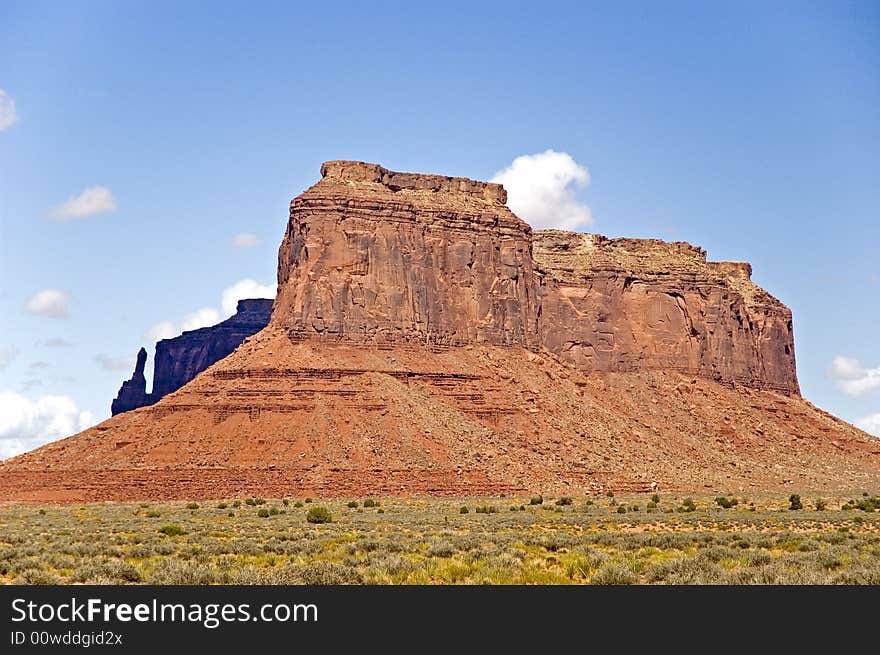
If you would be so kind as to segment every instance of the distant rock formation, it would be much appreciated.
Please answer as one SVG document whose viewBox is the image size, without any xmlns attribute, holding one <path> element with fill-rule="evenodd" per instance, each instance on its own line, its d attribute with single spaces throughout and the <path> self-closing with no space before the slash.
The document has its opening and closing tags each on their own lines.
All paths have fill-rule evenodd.
<svg viewBox="0 0 880 655">
<path fill-rule="evenodd" d="M 116 397 L 111 404 L 111 414 L 115 415 L 124 412 L 152 403 L 148 401 L 149 396 L 146 392 L 146 380 L 144 374 L 147 352 L 142 346 L 138 353 L 135 368 L 132 378 L 123 382 Z"/>
<path fill-rule="evenodd" d="M 145 348 L 140 349 L 133 377 L 123 383 L 116 398 L 112 402 L 110 412 L 114 415 L 158 402 L 161 398 L 183 386 L 208 367 L 231 353 L 248 337 L 263 329 L 268 323 L 271 316 L 273 299 L 245 299 L 238 302 L 236 314 L 216 325 L 185 332 L 178 337 L 162 340 L 157 343 L 154 361 L 153 390 L 147 394 L 144 368 L 147 355 Z"/>
<path fill-rule="evenodd" d="M 275 301 L 245 301 L 229 321 L 158 343 L 153 394 L 144 393 L 143 358 L 114 405 L 128 408 L 141 393 L 147 407 L 113 417 L 76 435 L 0 463 L 0 500 L 39 502 L 305 496 L 352 497 L 402 495 L 491 496 L 545 492 L 559 496 L 620 491 L 735 492 L 872 489 L 880 485 L 880 441 L 811 405 L 798 394 L 790 310 L 751 281 L 748 263 L 708 262 L 704 250 L 688 244 L 551 231 L 534 232 L 505 205 L 506 193 L 499 185 L 436 175 L 395 173 L 375 164 L 333 161 L 322 166 L 322 179 L 292 200 L 278 259 L 278 294 Z"/>
</svg>

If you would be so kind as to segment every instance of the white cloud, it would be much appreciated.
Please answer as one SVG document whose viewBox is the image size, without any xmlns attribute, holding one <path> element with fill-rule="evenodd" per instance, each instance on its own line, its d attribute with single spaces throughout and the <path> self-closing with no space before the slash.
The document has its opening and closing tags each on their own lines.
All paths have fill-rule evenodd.
<svg viewBox="0 0 880 655">
<path fill-rule="evenodd" d="M 230 286 L 223 290 L 222 294 L 221 303 L 224 315 L 228 317 L 236 313 L 237 305 L 238 301 L 242 299 L 263 298 L 275 299 L 277 287 L 275 286 L 263 285 L 252 279 L 243 279 Z"/>
<path fill-rule="evenodd" d="M 110 356 L 102 353 L 95 356 L 95 360 L 103 369 L 110 371 L 129 371 L 134 369 L 135 359 L 131 357 L 121 356 Z"/>
<path fill-rule="evenodd" d="M 69 294 L 65 291 L 57 289 L 47 289 L 37 293 L 29 299 L 25 306 L 25 310 L 29 313 L 59 319 L 67 318 L 68 314 L 68 308 Z"/>
<path fill-rule="evenodd" d="M 220 316 L 217 310 L 213 308 L 202 308 L 185 316 L 182 323 L 182 331 L 188 331 L 200 328 L 214 325 L 220 321 Z"/>
<path fill-rule="evenodd" d="M 233 246 L 237 248 L 247 248 L 254 247 L 260 244 L 260 239 L 256 234 L 250 233 L 239 233 L 233 237 L 232 242 Z"/>
<path fill-rule="evenodd" d="M 880 389 L 880 368 L 865 368 L 858 359 L 842 356 L 836 356 L 828 373 L 843 391 L 852 396 L 859 396 L 875 389 Z"/>
<path fill-rule="evenodd" d="M 590 184 L 590 174 L 586 167 L 579 164 L 567 153 L 548 150 L 542 153 L 519 156 L 506 168 L 496 173 L 491 181 L 503 184 L 508 193 L 508 205 L 512 211 L 527 222 L 535 229 L 549 229 L 579 230 L 593 224 L 591 208 L 576 199 L 573 190 Z"/>
<path fill-rule="evenodd" d="M 70 435 L 87 428 L 95 423 L 95 417 L 89 412 L 81 410 L 69 396 L 42 396 L 36 401 L 31 401 L 25 397 L 13 392 L 0 392 L 0 458 L 10 457 L 44 444 Z"/>
<path fill-rule="evenodd" d="M 0 370 L 2 370 L 9 366 L 14 359 L 18 356 L 19 352 L 17 348 L 11 347 L 4 349 L 0 349 Z"/>
<path fill-rule="evenodd" d="M 175 323 L 167 320 L 156 323 L 143 334 L 144 339 L 151 343 L 176 336 L 183 332 L 214 325 L 226 318 L 236 313 L 238 301 L 242 299 L 261 298 L 274 299 L 277 287 L 261 284 L 252 279 L 243 279 L 224 289 L 221 295 L 222 314 L 212 307 L 204 307 L 186 315 L 178 328 Z"/>
<path fill-rule="evenodd" d="M 178 335 L 179 333 L 172 322 L 168 321 L 161 321 L 148 329 L 143 336 L 145 340 L 152 344 L 164 339 L 172 338 Z"/>
<path fill-rule="evenodd" d="M 0 131 L 3 131 L 9 128 L 18 121 L 18 117 L 14 100 L 9 94 L 2 89 L 0 89 Z"/>
<path fill-rule="evenodd" d="M 112 193 L 108 188 L 101 186 L 95 186 L 84 190 L 77 196 L 72 197 L 67 201 L 50 210 L 50 216 L 63 220 L 88 217 L 93 215 L 115 211 L 117 207 L 116 201 Z"/>
<path fill-rule="evenodd" d="M 855 421 L 855 426 L 864 431 L 875 436 L 880 437 L 880 413 L 875 413 L 875 414 L 860 418 Z"/>
</svg>

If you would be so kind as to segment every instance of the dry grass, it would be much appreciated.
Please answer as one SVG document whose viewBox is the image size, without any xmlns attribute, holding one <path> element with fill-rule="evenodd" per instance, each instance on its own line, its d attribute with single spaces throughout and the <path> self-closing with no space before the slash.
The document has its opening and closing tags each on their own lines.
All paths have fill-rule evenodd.
<svg viewBox="0 0 880 655">
<path fill-rule="evenodd" d="M 235 499 L 189 506 L 185 503 L 113 503 L 78 506 L 0 506 L 0 582 L 28 584 L 221 584 L 880 584 L 880 512 L 840 508 L 863 500 L 863 493 L 837 498 L 822 497 L 827 508 L 816 511 L 817 496 L 801 493 L 804 509 L 791 511 L 788 496 L 737 497 L 738 505 L 724 509 L 715 502 L 715 496 L 691 496 L 695 509 L 689 512 L 685 497 L 662 493 L 656 505 L 648 495 L 578 498 L 565 505 L 545 496 L 541 504 L 529 505 L 530 498 L 382 499 L 355 507 L 351 499 L 302 501 L 273 499 L 251 504 Z M 306 512 L 318 505 L 331 510 L 331 523 L 307 523 Z"/>
</svg>

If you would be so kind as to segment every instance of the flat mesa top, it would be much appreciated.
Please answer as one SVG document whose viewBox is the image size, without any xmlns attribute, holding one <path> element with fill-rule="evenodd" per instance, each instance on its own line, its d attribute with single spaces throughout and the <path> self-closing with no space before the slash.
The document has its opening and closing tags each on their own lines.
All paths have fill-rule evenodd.
<svg viewBox="0 0 880 655">
<path fill-rule="evenodd" d="M 355 161 L 335 160 L 323 163 L 321 167 L 322 178 L 335 181 L 364 182 L 382 185 L 393 191 L 408 190 L 434 192 L 449 192 L 470 195 L 492 203 L 506 205 L 507 193 L 501 184 L 478 181 L 462 177 L 453 177 L 429 174 L 398 172 L 389 170 L 378 164 Z"/>
</svg>

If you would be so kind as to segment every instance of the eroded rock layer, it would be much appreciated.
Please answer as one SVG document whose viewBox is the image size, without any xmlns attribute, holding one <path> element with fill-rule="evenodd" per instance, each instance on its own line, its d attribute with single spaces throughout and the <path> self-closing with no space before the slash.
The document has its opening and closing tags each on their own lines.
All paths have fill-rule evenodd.
<svg viewBox="0 0 880 655">
<path fill-rule="evenodd" d="M 719 381 L 792 394 L 800 394 L 796 375 L 791 310 L 751 281 L 751 265 L 737 262 L 707 262 L 705 251 L 689 244 L 635 239 L 608 239 L 599 235 L 545 231 L 534 233 L 533 249 L 538 270 L 543 274 L 540 295 L 542 345 L 583 370 L 615 372 L 650 370 L 675 370 Z"/>
<path fill-rule="evenodd" d="M 447 177 L 394 173 L 376 165 L 353 162 L 326 162 L 322 167 L 322 180 L 292 201 L 288 227 L 279 254 L 279 290 L 272 322 L 286 327 L 295 339 L 321 338 L 340 339 L 362 343 L 415 343 L 444 346 L 478 343 L 532 347 L 538 346 L 536 292 L 531 253 L 531 229 L 505 206 L 506 194 L 500 185 Z"/>
<path fill-rule="evenodd" d="M 530 229 L 504 206 L 504 190 L 497 186 L 455 178 L 393 173 L 375 165 L 329 161 L 319 182 L 291 203 L 289 226 L 279 253 L 279 293 L 269 325 L 158 403 L 116 416 L 91 429 L 0 464 L 0 500 L 65 501 L 250 496 L 426 494 L 479 495 L 520 492 L 575 493 L 603 490 L 771 490 L 870 489 L 880 484 L 880 441 L 810 405 L 797 394 L 789 310 L 750 282 L 748 264 L 709 263 L 694 246 L 549 232 L 532 236 Z"/>
</svg>

